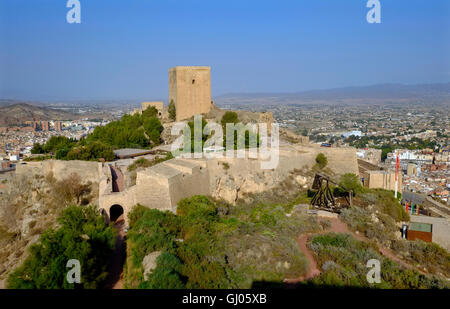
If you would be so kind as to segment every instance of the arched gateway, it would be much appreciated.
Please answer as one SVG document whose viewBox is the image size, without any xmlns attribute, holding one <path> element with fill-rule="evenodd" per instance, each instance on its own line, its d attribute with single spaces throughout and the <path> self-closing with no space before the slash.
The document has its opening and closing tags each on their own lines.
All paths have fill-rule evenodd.
<svg viewBox="0 0 450 309">
<path fill-rule="evenodd" d="M 210 190 L 209 173 L 207 168 L 206 161 L 192 161 L 181 159 L 172 159 L 142 170 L 137 171 L 136 176 L 135 184 L 120 190 L 114 190 L 114 178 L 109 165 L 104 168 L 105 175 L 100 182 L 99 187 L 99 208 L 103 209 L 103 213 L 109 222 L 114 222 L 123 214 L 125 226 L 128 226 L 128 214 L 134 206 L 138 204 L 163 211 L 175 211 L 177 203 L 182 199 L 195 195 L 210 195 Z"/>
<path fill-rule="evenodd" d="M 117 204 L 113 205 L 112 205 L 109 210 L 109 218 L 110 222 L 115 222 L 123 213 L 124 215 L 124 210 L 122 206 Z"/>
</svg>

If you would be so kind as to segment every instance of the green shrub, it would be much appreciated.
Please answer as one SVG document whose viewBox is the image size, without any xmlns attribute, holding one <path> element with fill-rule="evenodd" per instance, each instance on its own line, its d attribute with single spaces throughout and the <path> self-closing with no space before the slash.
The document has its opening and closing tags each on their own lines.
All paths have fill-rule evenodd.
<svg viewBox="0 0 450 309">
<path fill-rule="evenodd" d="M 65 209 L 58 221 L 61 227 L 56 230 L 51 229 L 42 234 L 38 243 L 30 247 L 30 254 L 23 264 L 8 276 L 8 288 L 19 289 L 45 289 L 102 288 L 107 275 L 106 266 L 110 255 L 115 245 L 115 233 L 112 227 L 106 226 L 103 218 L 94 207 L 71 206 Z M 66 263 L 73 258 L 79 260 L 81 265 L 81 284 L 71 284 L 67 282 L 66 277 L 68 270 Z"/>
<path fill-rule="evenodd" d="M 192 196 L 194 197 L 184 199 L 179 202 L 177 209 L 177 214 L 181 216 L 185 216 L 189 218 L 213 220 L 216 219 L 217 211 L 214 203 L 208 198 L 204 196 Z"/>
<path fill-rule="evenodd" d="M 327 157 L 322 153 L 319 153 L 316 157 L 315 161 L 316 161 L 317 166 L 321 169 L 325 168 L 328 163 Z"/>
<path fill-rule="evenodd" d="M 176 120 L 176 109 L 175 104 L 173 100 L 171 100 L 168 107 L 169 118 L 174 121 Z"/>
<path fill-rule="evenodd" d="M 76 144 L 76 140 L 72 139 L 62 136 L 52 136 L 46 143 L 43 147 L 45 153 L 51 153 L 56 154 L 57 150 L 62 149 L 70 148 L 74 145 Z"/>
<path fill-rule="evenodd" d="M 169 160 L 173 158 L 173 154 L 169 153 L 164 157 L 157 157 L 153 160 L 149 160 L 144 158 L 140 158 L 136 160 L 131 164 L 127 168 L 130 172 L 140 168 L 145 168 L 150 167 L 163 162 Z"/>
<path fill-rule="evenodd" d="M 363 188 L 361 184 L 361 182 L 358 176 L 354 174 L 350 173 L 345 173 L 347 174 L 342 175 L 339 182 L 339 185 L 343 187 L 345 190 L 350 191 L 350 190 L 354 192 L 354 194 L 359 194 L 363 192 Z"/>
<path fill-rule="evenodd" d="M 68 160 L 83 160 L 88 161 L 93 160 L 97 160 L 101 158 L 105 159 L 106 161 L 110 161 L 114 160 L 114 152 L 110 146 L 99 141 L 95 141 L 86 145 L 75 146 L 71 150 L 67 152 L 65 158 Z M 61 157 L 62 160 L 64 157 Z"/>
<path fill-rule="evenodd" d="M 222 165 L 225 170 L 228 170 L 230 167 L 229 163 L 225 162 L 222 162 Z"/>
<path fill-rule="evenodd" d="M 370 239 L 376 239 L 380 243 L 384 245 L 388 245 L 391 239 L 395 238 L 393 233 L 397 231 L 397 227 L 394 220 L 390 217 L 382 214 L 377 214 L 373 213 L 379 222 L 373 221 L 372 214 L 368 209 L 364 209 L 360 207 L 354 206 L 343 210 L 342 211 L 339 216 L 351 229 L 361 232 L 365 236 Z"/>
<path fill-rule="evenodd" d="M 410 241 L 401 239 L 392 241 L 392 250 L 403 257 L 402 258 L 413 264 L 417 264 L 427 269 L 428 272 L 435 274 L 441 273 L 448 278 L 450 277 L 450 255 L 447 250 L 434 243 L 425 242 L 420 240 Z"/>
<path fill-rule="evenodd" d="M 225 130 L 227 122 L 228 123 L 237 124 L 239 121 L 237 113 L 232 111 L 226 111 L 224 115 L 222 116 L 221 120 L 221 124 L 224 129 Z"/>
<path fill-rule="evenodd" d="M 39 143 L 35 143 L 33 146 L 32 150 L 31 148 L 31 153 L 34 154 L 41 154 L 45 153 L 44 147 Z"/>
<path fill-rule="evenodd" d="M 144 129 L 150 140 L 154 145 L 159 145 L 160 143 L 160 136 L 164 128 L 161 123 L 159 119 L 156 117 L 150 117 L 152 118 L 145 119 L 143 122 Z"/>
<path fill-rule="evenodd" d="M 254 204 L 243 207 L 229 207 L 223 203 L 217 203 L 204 196 L 196 196 L 179 201 L 176 216 L 169 212 L 165 213 L 140 206 L 134 207 L 129 216 L 131 230 L 128 234 L 126 279 L 127 287 L 154 288 L 165 288 L 170 286 L 157 278 L 163 278 L 176 288 L 181 280 L 186 288 L 250 288 L 254 281 L 280 281 L 287 277 L 295 277 L 305 272 L 307 263 L 295 240 L 300 233 L 320 229 L 315 218 L 294 213 L 287 217 L 283 205 Z M 159 264 L 149 280 L 144 283 L 142 261 L 145 256 L 154 251 L 168 252 L 179 260 L 181 266 L 171 257 L 163 264 Z"/>
<path fill-rule="evenodd" d="M 365 191 L 365 192 L 362 196 L 367 202 L 375 204 L 375 208 L 385 214 L 393 218 L 396 222 L 403 221 L 409 221 L 409 216 L 403 208 L 399 201 L 394 197 L 394 193 L 391 191 L 380 189 L 370 189 Z"/>
<path fill-rule="evenodd" d="M 139 287 L 141 289 L 181 289 L 185 288 L 185 284 L 183 282 L 181 273 L 182 265 L 179 259 L 175 256 L 167 252 L 164 252 L 160 255 L 159 255 L 156 261 L 157 266 L 152 272 L 148 279 L 140 284 Z"/>
<path fill-rule="evenodd" d="M 322 270 L 322 274 L 309 281 L 306 285 L 333 287 L 344 287 L 406 289 L 431 288 L 448 288 L 449 284 L 443 280 L 430 276 L 423 275 L 413 270 L 406 269 L 392 261 L 378 254 L 378 249 L 370 244 L 355 240 L 350 234 L 330 233 L 325 235 L 313 236 L 307 245 L 316 253 L 318 263 Z M 378 259 L 381 263 L 381 283 L 369 283 L 366 278 L 368 270 L 366 264 L 369 259 Z"/>
</svg>

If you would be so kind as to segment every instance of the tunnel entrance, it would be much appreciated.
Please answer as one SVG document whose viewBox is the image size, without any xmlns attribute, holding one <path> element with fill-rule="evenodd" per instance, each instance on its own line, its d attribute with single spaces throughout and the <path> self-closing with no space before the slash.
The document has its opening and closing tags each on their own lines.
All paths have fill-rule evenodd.
<svg viewBox="0 0 450 309">
<path fill-rule="evenodd" d="M 112 206 L 111 207 L 109 212 L 110 222 L 115 222 L 124 212 L 123 207 L 117 204 Z"/>
</svg>

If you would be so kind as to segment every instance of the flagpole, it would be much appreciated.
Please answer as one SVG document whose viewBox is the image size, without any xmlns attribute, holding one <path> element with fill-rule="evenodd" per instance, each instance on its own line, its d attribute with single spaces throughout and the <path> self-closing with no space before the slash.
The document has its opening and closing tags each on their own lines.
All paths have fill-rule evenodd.
<svg viewBox="0 0 450 309">
<path fill-rule="evenodd" d="M 397 198 L 398 186 L 398 181 L 399 165 L 399 153 L 397 152 L 396 166 L 395 181 L 395 198 Z"/>
</svg>

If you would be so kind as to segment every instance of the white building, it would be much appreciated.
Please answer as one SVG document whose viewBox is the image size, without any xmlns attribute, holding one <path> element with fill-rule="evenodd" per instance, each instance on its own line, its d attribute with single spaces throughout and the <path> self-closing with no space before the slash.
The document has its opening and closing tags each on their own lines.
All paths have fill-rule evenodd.
<svg viewBox="0 0 450 309">
<path fill-rule="evenodd" d="M 343 133 L 342 136 L 342 137 L 347 138 L 350 136 L 356 136 L 360 137 L 362 136 L 362 132 L 357 130 L 353 130 L 353 131 Z"/>
</svg>

